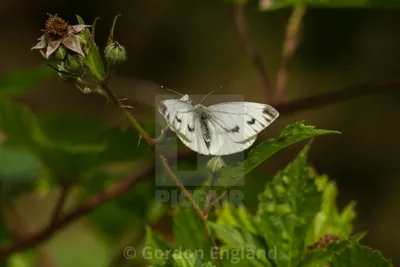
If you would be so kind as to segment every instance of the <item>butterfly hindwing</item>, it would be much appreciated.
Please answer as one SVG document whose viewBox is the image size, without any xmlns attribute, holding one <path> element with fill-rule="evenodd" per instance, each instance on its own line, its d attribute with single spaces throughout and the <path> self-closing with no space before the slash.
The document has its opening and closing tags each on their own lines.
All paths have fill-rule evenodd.
<svg viewBox="0 0 400 267">
<path fill-rule="evenodd" d="M 255 135 L 242 142 L 237 142 L 227 134 L 226 130 L 221 124 L 219 120 L 216 120 L 211 116 L 208 122 L 210 130 L 212 134 L 211 142 L 209 147 L 209 151 L 210 155 L 219 155 L 219 156 L 232 154 L 243 151 L 251 146 L 255 142 L 257 135 Z"/>
</svg>

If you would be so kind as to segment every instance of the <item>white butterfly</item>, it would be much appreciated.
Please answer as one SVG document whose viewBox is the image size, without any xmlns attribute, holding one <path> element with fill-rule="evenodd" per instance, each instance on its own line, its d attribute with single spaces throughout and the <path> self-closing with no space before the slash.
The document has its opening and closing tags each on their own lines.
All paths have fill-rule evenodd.
<svg viewBox="0 0 400 267">
<path fill-rule="evenodd" d="M 165 100 L 160 102 L 158 109 L 162 116 L 165 118 L 170 129 L 176 133 L 179 138 L 186 146 L 200 154 L 205 155 L 212 155 L 219 156 L 232 154 L 243 151 L 248 148 L 255 142 L 258 133 L 264 129 L 276 119 L 279 115 L 278 111 L 269 105 L 249 102 L 229 102 L 217 104 L 206 107 L 200 104 L 193 106 L 188 95 L 184 95 L 182 98 Z"/>
</svg>

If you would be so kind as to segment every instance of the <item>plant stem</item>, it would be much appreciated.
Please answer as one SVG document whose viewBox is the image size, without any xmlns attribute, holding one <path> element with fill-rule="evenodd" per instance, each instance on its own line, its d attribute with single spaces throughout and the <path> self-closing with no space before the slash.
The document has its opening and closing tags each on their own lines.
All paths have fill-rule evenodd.
<svg viewBox="0 0 400 267">
<path fill-rule="evenodd" d="M 221 201 L 228 193 L 229 195 L 229 190 L 225 190 L 227 191 L 224 191 L 221 195 L 208 205 L 205 208 L 203 212 L 203 217 L 204 215 L 207 219 L 208 214 L 212 209 L 213 207 L 217 205 L 219 201 Z"/>
<path fill-rule="evenodd" d="M 154 147 L 155 143 L 151 137 L 147 133 L 139 124 L 135 118 L 126 110 L 117 98 L 106 80 L 100 84 L 101 85 L 111 102 L 117 106 L 121 112 L 137 130 L 144 139 L 145 139 L 149 146 L 154 152 Z M 201 210 L 196 203 L 190 194 L 175 175 L 168 164 L 165 158 L 162 154 L 156 152 L 157 155 L 161 160 L 162 165 L 170 179 L 174 182 L 179 189 L 184 195 L 191 204 L 193 208 L 200 218 L 204 225 L 207 230 L 208 226 L 206 220 Z M 209 228 L 207 231 L 210 232 Z"/>
<path fill-rule="evenodd" d="M 122 114 L 126 117 L 132 126 L 134 126 L 139 133 L 148 144 L 152 149 L 154 147 L 154 143 L 152 139 L 147 133 L 140 125 L 134 117 L 130 114 L 128 110 L 124 108 L 124 107 L 117 98 L 111 88 L 108 82 L 102 82 L 101 85 L 102 88 L 105 92 L 107 96 L 113 104 L 117 106 Z"/>
<path fill-rule="evenodd" d="M 276 89 L 274 97 L 274 103 L 277 104 L 281 103 L 283 99 L 285 90 L 286 90 L 288 81 L 287 76 L 287 69 L 289 62 L 298 46 L 301 32 L 302 22 L 306 9 L 303 5 L 296 5 L 293 10 L 290 16 L 286 29 L 285 39 L 283 44 L 283 48 L 281 60 L 279 69 L 277 75 L 276 85 Z"/>
<path fill-rule="evenodd" d="M 266 67 L 260 55 L 256 50 L 251 39 L 248 34 L 246 24 L 244 10 L 244 6 L 240 4 L 233 4 L 233 20 L 237 36 L 242 45 L 247 56 L 251 61 L 258 73 L 261 80 L 262 86 L 264 90 L 265 95 L 268 102 L 272 101 L 273 91 L 271 86 L 270 81 Z"/>
<path fill-rule="evenodd" d="M 177 186 L 185 196 L 191 204 L 193 208 L 200 218 L 203 223 L 206 224 L 206 219 L 203 215 L 202 211 L 201 210 L 190 194 L 185 188 L 179 180 L 172 171 L 169 166 L 166 159 L 161 155 L 158 157 L 160 157 L 162 164 L 167 174 L 170 178 Z"/>
</svg>

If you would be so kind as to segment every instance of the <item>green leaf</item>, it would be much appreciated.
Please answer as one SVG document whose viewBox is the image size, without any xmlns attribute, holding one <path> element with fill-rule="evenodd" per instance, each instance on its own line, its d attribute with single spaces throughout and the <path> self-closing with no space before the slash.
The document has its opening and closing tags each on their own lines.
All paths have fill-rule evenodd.
<svg viewBox="0 0 400 267">
<path fill-rule="evenodd" d="M 225 245 L 221 248 L 223 249 L 220 254 L 222 259 L 227 254 L 233 254 L 238 253 L 235 251 L 240 251 L 244 254 L 249 255 L 251 254 L 252 256 L 245 257 L 241 257 L 240 260 L 246 260 L 250 263 L 256 266 L 273 266 L 271 262 L 267 258 L 269 249 L 266 246 L 265 242 L 261 236 L 253 234 L 253 233 L 243 228 L 236 227 L 229 225 L 221 225 L 213 222 L 209 222 L 209 224 L 216 234 L 219 239 L 223 241 Z"/>
<path fill-rule="evenodd" d="M 260 9 L 266 11 L 297 6 L 298 5 L 303 5 L 307 7 L 332 8 L 359 8 L 363 9 L 382 8 L 391 8 L 395 9 L 400 8 L 400 2 L 393 0 L 384 1 L 366 0 L 326 0 L 322 1 L 308 0 L 259 0 L 260 5 Z"/>
<path fill-rule="evenodd" d="M 245 229 L 228 225 L 221 225 L 213 222 L 209 222 L 209 224 L 215 231 L 219 239 L 225 242 L 225 247 L 230 248 L 240 248 L 242 247 L 255 250 L 260 249 L 264 246 L 262 237 L 256 235 Z"/>
<path fill-rule="evenodd" d="M 39 176 L 41 165 L 39 161 L 35 155 L 24 150 L 14 148 L 6 146 L 0 144 L 0 181 L 7 183 L 17 183 L 22 181 L 31 180 Z"/>
<path fill-rule="evenodd" d="M 99 153 L 103 151 L 107 148 L 107 141 L 105 140 L 101 126 L 98 122 L 84 118 L 58 114 L 59 115 L 53 115 L 40 118 L 39 123 L 41 128 L 51 140 L 57 144 L 57 146 L 67 151 L 72 154 L 79 153 Z"/>
<path fill-rule="evenodd" d="M 360 240 L 364 238 L 367 233 L 368 232 L 361 232 L 359 233 L 358 233 L 350 237 L 350 239 L 356 241 L 354 242 L 359 242 Z"/>
<path fill-rule="evenodd" d="M 160 265 L 164 266 L 164 264 L 171 264 L 172 262 L 171 251 L 174 249 L 167 244 L 163 241 L 163 239 L 156 234 L 152 232 L 150 228 L 147 228 L 146 234 L 147 238 L 146 237 L 147 243 L 145 248 L 146 250 L 142 252 L 145 258 L 147 258 L 153 266 L 156 265 Z M 154 256 L 157 255 L 159 256 Z"/>
<path fill-rule="evenodd" d="M 35 115 L 25 106 L 20 104 L 16 104 L 5 98 L 0 98 L 0 131 L 6 135 L 6 143 L 8 144 L 31 149 L 36 146 L 39 145 L 43 147 L 52 147 L 54 145 L 43 132 Z"/>
<path fill-rule="evenodd" d="M 220 179 L 218 179 L 218 183 L 223 186 L 231 186 L 235 184 L 264 161 L 277 152 L 288 146 L 296 143 L 316 136 L 334 133 L 341 133 L 336 131 L 315 129 L 314 126 L 309 126 L 305 125 L 301 122 L 297 122 L 286 127 L 281 133 L 277 139 L 271 139 L 263 142 L 251 151 L 245 161 L 234 167 L 221 169 Z"/>
<path fill-rule="evenodd" d="M 150 223 L 148 217 L 154 208 L 155 204 L 152 185 L 148 182 L 143 182 L 138 184 L 128 192 L 116 199 L 105 203 L 100 207 L 89 214 L 89 219 L 95 224 L 97 229 L 103 234 L 104 234 L 112 240 L 117 241 L 121 236 L 129 231 L 131 235 L 135 235 L 140 237 L 143 233 L 143 228 L 146 223 Z M 87 188 L 86 191 L 90 191 L 86 195 L 91 196 L 100 190 L 92 188 Z M 136 226 L 132 229 L 132 225 Z"/>
<path fill-rule="evenodd" d="M 57 75 L 54 71 L 41 65 L 36 67 L 17 71 L 11 73 L 0 79 L 0 96 L 13 96 L 20 95 L 25 93 L 34 85 L 40 81 L 46 78 L 51 77 Z"/>
<path fill-rule="evenodd" d="M 172 257 L 175 263 L 174 266 L 179 267 L 199 267 L 203 266 L 202 259 L 201 260 L 202 253 L 199 253 L 199 255 L 191 251 L 187 251 L 183 252 L 179 251 L 172 254 Z"/>
<path fill-rule="evenodd" d="M 204 253 L 204 259 L 207 261 L 211 259 L 211 246 L 209 238 L 204 226 L 197 214 L 195 214 L 192 208 L 186 208 L 180 207 L 175 211 L 174 222 L 173 230 L 175 238 L 175 243 L 176 247 L 181 248 L 187 249 L 193 251 L 198 250 L 202 250 Z"/>
<path fill-rule="evenodd" d="M 326 265 L 333 255 L 333 251 L 332 251 L 325 249 L 318 249 L 307 253 L 301 261 L 299 265 L 299 267 L 321 267 L 325 265 Z"/>
<path fill-rule="evenodd" d="M 103 135 L 101 125 L 93 121 L 87 119 L 58 115 L 54 115 L 40 118 L 39 126 L 46 134 L 53 144 L 52 147 L 36 147 L 36 151 L 44 164 L 50 168 L 54 178 L 61 175 L 65 178 L 77 180 L 82 176 L 84 172 L 96 165 L 97 155 L 107 148 L 107 141 Z M 68 165 L 64 164 L 68 161 Z"/>
<path fill-rule="evenodd" d="M 355 218 L 356 214 L 354 210 L 355 202 L 352 202 L 345 207 L 342 213 L 339 213 L 337 207 L 336 203 L 337 193 L 337 185 L 333 182 L 329 182 L 324 185 L 323 191 L 323 195 L 322 200 L 321 209 L 315 217 L 312 228 L 307 239 L 307 244 L 311 244 L 316 242 L 323 236 L 328 234 L 337 236 L 341 238 L 348 238 L 352 231 L 352 222 Z M 326 179 L 325 177 L 322 179 Z"/>
<path fill-rule="evenodd" d="M 277 266 L 296 266 L 299 262 L 305 250 L 304 240 L 315 215 L 319 210 L 321 203 L 321 192 L 319 192 L 316 183 L 317 176 L 313 175 L 312 169 L 306 167 L 307 153 L 309 148 L 307 145 L 292 163 L 291 163 L 282 171 L 278 173 L 270 184 L 268 184 L 264 192 L 259 197 L 260 200 L 257 217 L 258 224 L 270 248 L 278 247 L 280 256 L 276 259 Z"/>
<path fill-rule="evenodd" d="M 113 22 L 112 27 L 111 27 L 107 43 L 107 47 L 108 46 L 112 44 L 114 40 L 113 35 L 114 37 L 114 31 L 116 23 L 117 20 L 120 15 L 121 17 L 120 13 L 119 15 L 115 16 Z"/>
<path fill-rule="evenodd" d="M 392 262 L 384 258 L 380 252 L 354 242 L 345 248 L 345 249 L 333 256 L 329 263 L 329 267 L 358 267 L 363 266 L 368 267 L 366 266 L 377 267 L 389 267 L 393 266 Z"/>
<path fill-rule="evenodd" d="M 104 66 L 102 62 L 101 57 L 98 46 L 97 45 L 93 39 L 93 43 L 91 45 L 89 44 L 90 51 L 89 51 L 85 62 L 90 71 L 90 72 L 94 79 L 98 81 L 103 81 L 105 77 L 105 73 Z M 86 29 L 81 32 L 85 36 L 83 37 L 89 39 L 90 33 L 88 29 Z M 92 36 L 94 33 L 97 20 L 96 18 L 92 26 Z M 78 15 L 77 16 L 78 22 L 81 24 L 85 24 L 82 18 Z"/>
<path fill-rule="evenodd" d="M 237 207 L 232 206 L 229 201 L 226 201 L 222 209 L 218 211 L 217 224 L 222 225 L 228 225 L 243 228 L 254 234 L 258 234 L 258 230 L 253 217 L 244 205 L 240 205 Z"/>
</svg>

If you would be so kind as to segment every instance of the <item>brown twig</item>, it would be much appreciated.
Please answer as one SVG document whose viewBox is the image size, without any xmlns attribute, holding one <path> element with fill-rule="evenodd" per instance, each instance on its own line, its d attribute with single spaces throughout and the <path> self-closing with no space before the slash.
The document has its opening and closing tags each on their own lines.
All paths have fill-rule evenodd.
<svg viewBox="0 0 400 267">
<path fill-rule="evenodd" d="M 61 186 L 60 194 L 55 205 L 55 207 L 52 215 L 50 221 L 50 225 L 52 225 L 56 223 L 58 221 L 61 216 L 64 206 L 66 200 L 71 187 L 71 185 L 69 184 L 65 184 Z"/>
<path fill-rule="evenodd" d="M 15 252 L 24 250 L 40 243 L 50 238 L 54 233 L 80 218 L 86 215 L 96 208 L 108 201 L 113 199 L 132 188 L 137 182 L 147 179 L 155 174 L 155 168 L 152 166 L 141 173 L 135 176 L 127 178 L 109 187 L 105 190 L 93 196 L 80 206 L 74 209 L 69 213 L 61 218 L 53 224 L 49 224 L 46 228 L 34 234 L 24 238 L 22 238 L 8 247 L 0 249 L 0 260 L 6 260 L 9 255 Z"/>
<path fill-rule="evenodd" d="M 203 214 L 206 218 L 207 217 L 212 208 L 218 204 L 220 200 L 221 201 L 229 192 L 229 190 L 224 191 L 218 198 L 217 198 L 207 206 L 205 208 L 203 212 Z"/>
<path fill-rule="evenodd" d="M 267 101 L 273 100 L 273 92 L 270 83 L 266 68 L 264 64 L 260 55 L 256 51 L 252 42 L 251 38 L 249 38 L 247 31 L 244 13 L 244 9 L 243 5 L 237 4 L 233 4 L 233 19 L 237 36 L 244 48 L 246 54 L 250 59 L 257 71 L 261 79 L 262 85 L 265 92 L 266 97 Z"/>
<path fill-rule="evenodd" d="M 276 89 L 273 102 L 275 105 L 281 103 L 283 99 L 285 90 L 286 90 L 288 81 L 287 76 L 288 76 L 287 71 L 288 64 L 298 46 L 301 33 L 302 22 L 306 9 L 304 6 L 295 6 L 291 14 L 286 28 L 285 39 L 283 43 L 282 55 L 279 69 L 277 75 L 276 85 Z"/>
<path fill-rule="evenodd" d="M 291 114 L 305 110 L 311 109 L 331 104 L 349 100 L 357 97 L 386 92 L 394 90 L 400 90 L 400 81 L 396 81 L 392 82 L 389 82 L 377 84 L 378 83 L 363 83 L 345 87 L 340 89 L 329 92 L 307 97 L 302 98 L 292 101 L 284 103 L 278 104 L 276 107 L 278 111 L 282 114 Z"/>
</svg>

